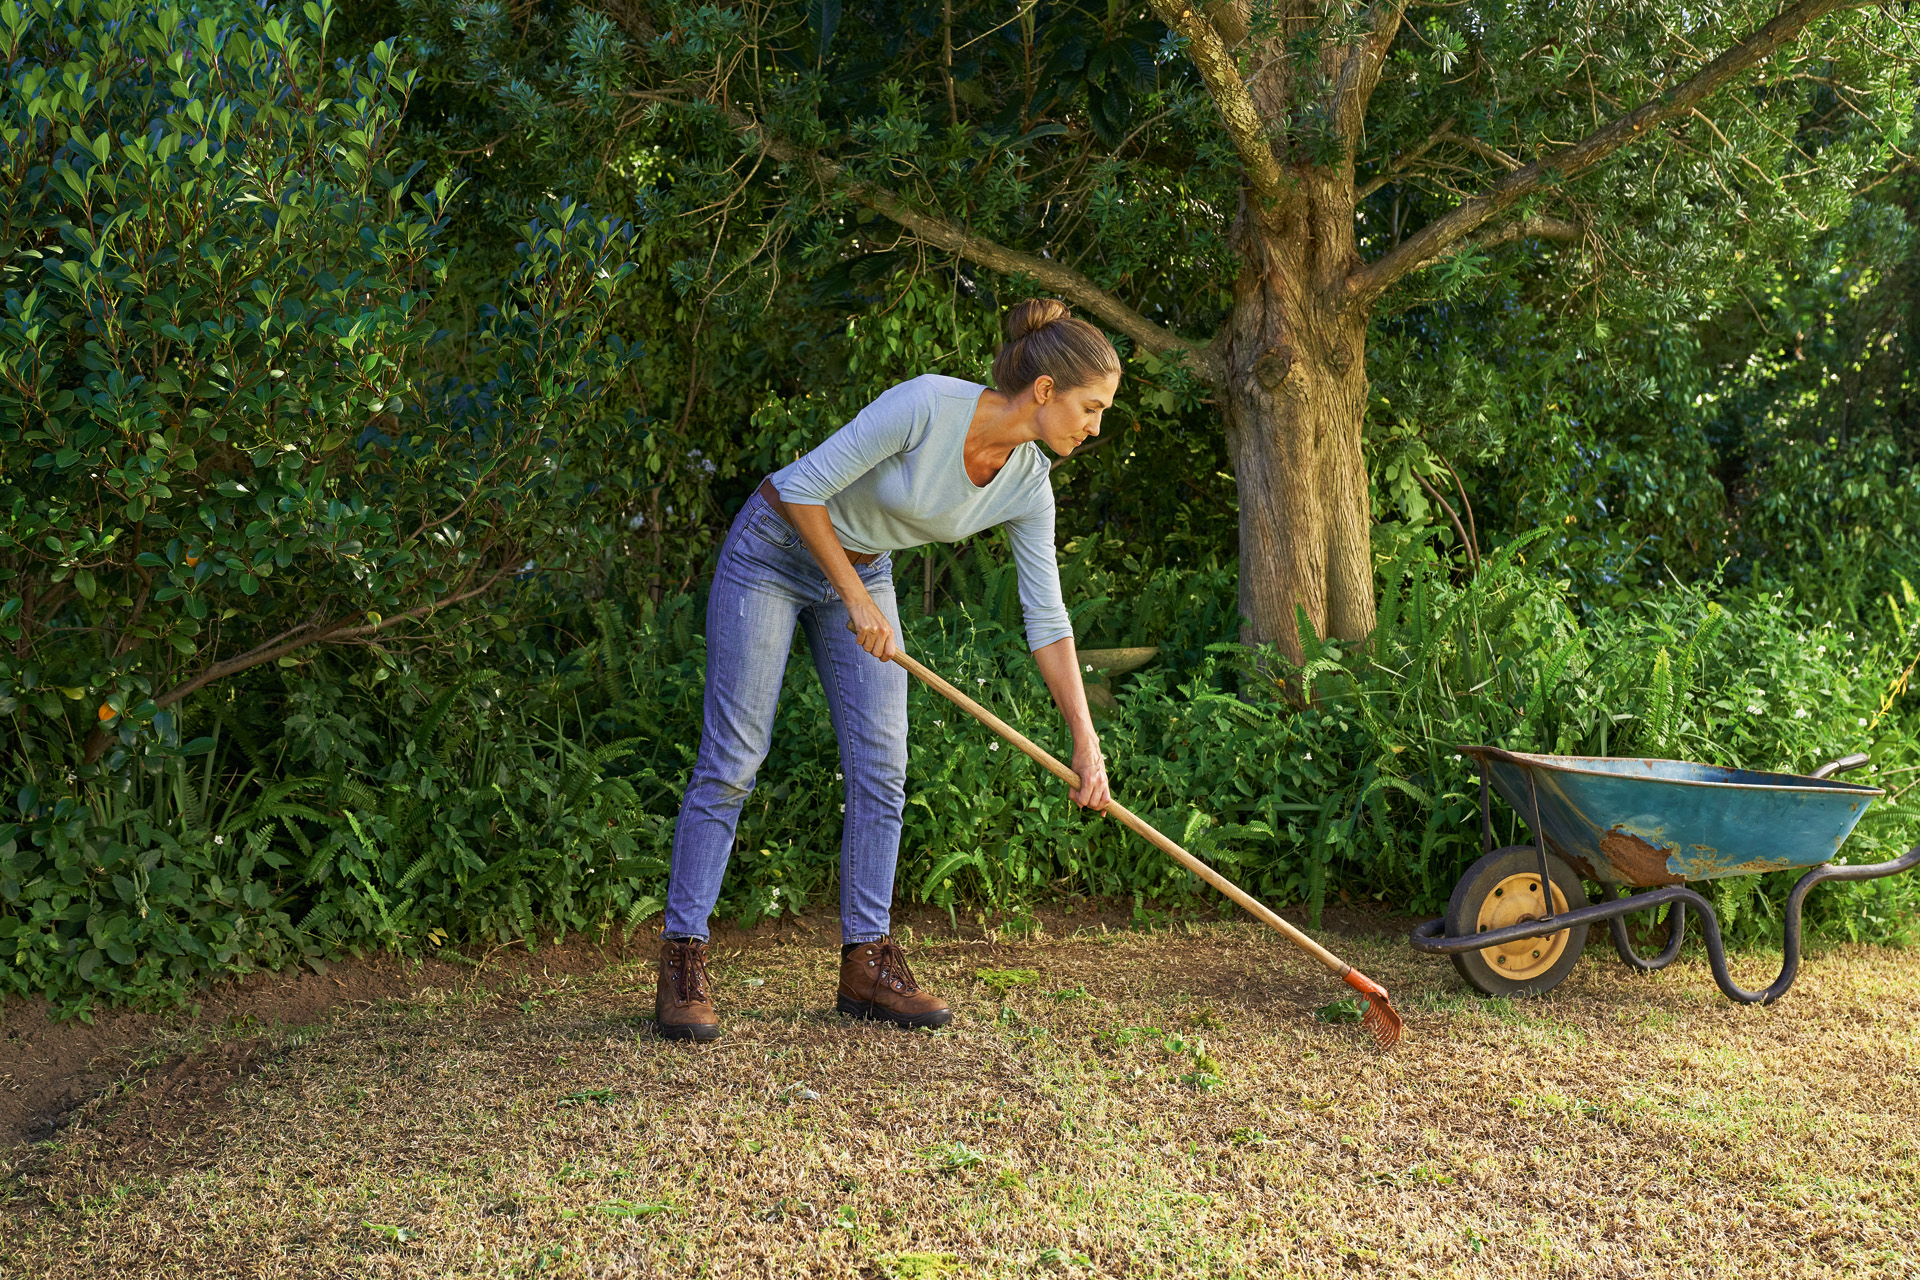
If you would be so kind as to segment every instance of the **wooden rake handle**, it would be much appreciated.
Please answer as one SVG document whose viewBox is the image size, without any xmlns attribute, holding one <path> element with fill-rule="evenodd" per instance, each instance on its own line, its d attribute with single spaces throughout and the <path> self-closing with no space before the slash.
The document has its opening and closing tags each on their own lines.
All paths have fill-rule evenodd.
<svg viewBox="0 0 1920 1280">
<path fill-rule="evenodd" d="M 1118 802 L 1111 799 L 1105 810 L 1159 849 L 1319 961 L 1336 976 L 1345 979 L 1355 971 L 1336 956 Z M 1081 781 L 1070 768 L 916 659 L 897 649 L 891 659 L 987 726 L 1068 785 L 1078 790 Z"/>
</svg>

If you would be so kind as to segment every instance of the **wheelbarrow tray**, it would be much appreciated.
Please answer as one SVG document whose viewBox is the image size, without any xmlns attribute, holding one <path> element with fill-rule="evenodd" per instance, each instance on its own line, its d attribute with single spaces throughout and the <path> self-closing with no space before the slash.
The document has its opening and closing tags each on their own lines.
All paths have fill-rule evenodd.
<svg viewBox="0 0 1920 1280">
<path fill-rule="evenodd" d="M 1512 752 L 1489 746 L 1464 746 L 1459 750 L 1483 764 L 1488 782 L 1525 821 L 1538 814 L 1537 829 L 1549 848 L 1591 881 L 1642 888 L 1820 865 L 1830 861 L 1882 789 L 1826 779 L 1659 759 L 1562 756 Z"/>
</svg>

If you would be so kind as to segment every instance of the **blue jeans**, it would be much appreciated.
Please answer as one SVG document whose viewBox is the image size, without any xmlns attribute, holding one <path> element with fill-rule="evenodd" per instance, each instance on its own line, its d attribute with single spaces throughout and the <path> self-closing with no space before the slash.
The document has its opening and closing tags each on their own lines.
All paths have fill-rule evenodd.
<svg viewBox="0 0 1920 1280">
<path fill-rule="evenodd" d="M 796 621 L 807 637 L 839 742 L 845 793 L 840 882 L 843 942 L 869 942 L 886 936 L 904 807 L 908 673 L 897 664 L 880 662 L 862 648 L 847 627 L 848 611 L 798 534 L 756 493 L 739 513 L 721 549 L 707 611 L 707 672 L 702 733 L 696 762 L 677 820 L 663 933 L 705 939 L 733 845 L 738 818 L 767 753 Z M 890 555 L 884 554 L 856 570 L 872 599 L 900 635 Z"/>
</svg>

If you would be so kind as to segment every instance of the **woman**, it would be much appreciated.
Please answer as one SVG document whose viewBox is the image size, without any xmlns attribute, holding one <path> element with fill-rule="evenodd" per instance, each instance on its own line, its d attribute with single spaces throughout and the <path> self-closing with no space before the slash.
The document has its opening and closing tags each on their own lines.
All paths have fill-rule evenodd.
<svg viewBox="0 0 1920 1280">
<path fill-rule="evenodd" d="M 707 614 L 708 663 L 702 739 L 676 828 L 657 988 L 656 1025 L 662 1037 L 710 1041 L 721 1035 L 706 973 L 706 938 L 740 814 L 768 748 L 795 622 L 805 633 L 828 699 L 847 785 L 841 859 L 842 964 L 836 1004 L 842 1013 L 912 1028 L 942 1026 L 953 1016 L 944 1001 L 917 986 L 888 924 L 904 804 L 908 675 L 892 658 L 899 628 L 889 552 L 1005 526 L 1013 553 L 1030 647 L 1074 739 L 1073 766 L 1082 783 L 1073 800 L 1103 810 L 1110 796 L 1058 581 L 1049 462 L 1039 443 L 1064 456 L 1097 431 L 1121 379 L 1118 357 L 1105 336 L 1054 300 L 1030 300 L 1013 309 L 993 365 L 994 388 L 930 374 L 892 387 L 815 450 L 767 478 L 737 516 L 720 553 Z"/>
</svg>

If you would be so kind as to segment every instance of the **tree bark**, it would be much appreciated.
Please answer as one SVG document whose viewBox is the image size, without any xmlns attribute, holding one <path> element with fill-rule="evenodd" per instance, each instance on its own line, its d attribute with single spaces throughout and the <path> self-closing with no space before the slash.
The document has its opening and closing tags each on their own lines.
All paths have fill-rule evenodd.
<svg viewBox="0 0 1920 1280">
<path fill-rule="evenodd" d="M 1365 318 L 1343 310 L 1345 276 L 1356 262 L 1351 182 L 1305 175 L 1284 210 L 1260 216 L 1244 204 L 1233 231 L 1243 266 L 1235 288 L 1235 306 L 1217 347 L 1224 374 L 1222 389 L 1240 507 L 1240 604 L 1245 643 L 1275 642 L 1297 663 L 1303 656 L 1294 606 L 1301 607 L 1318 635 L 1358 642 L 1371 633 L 1375 615 L 1370 543 L 1370 499 L 1361 443 L 1368 389 L 1364 360 Z"/>
</svg>

